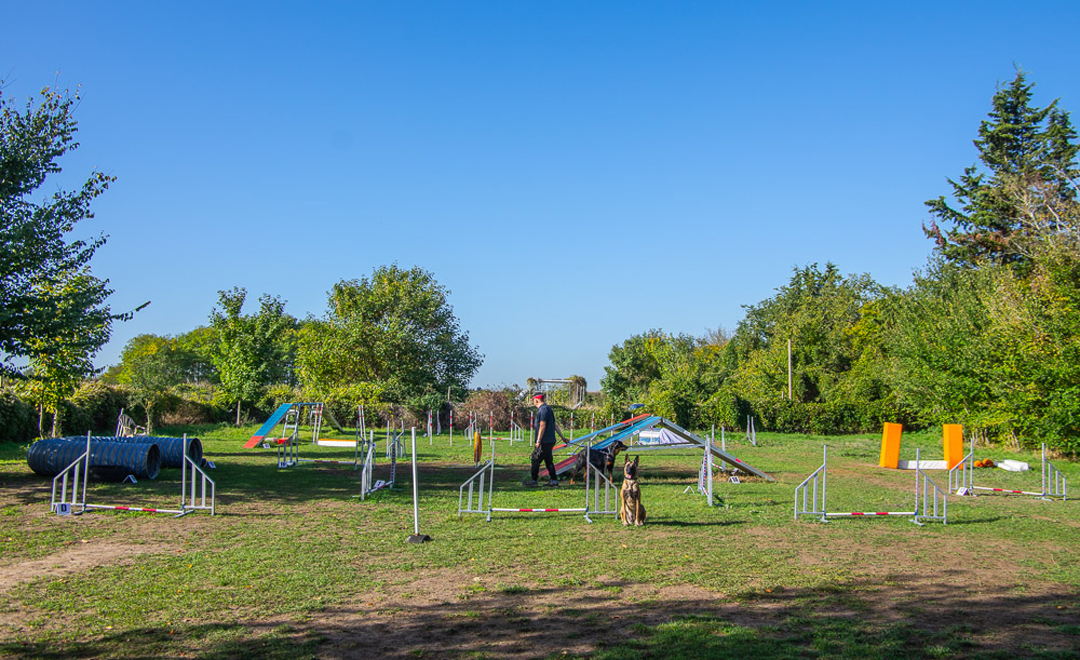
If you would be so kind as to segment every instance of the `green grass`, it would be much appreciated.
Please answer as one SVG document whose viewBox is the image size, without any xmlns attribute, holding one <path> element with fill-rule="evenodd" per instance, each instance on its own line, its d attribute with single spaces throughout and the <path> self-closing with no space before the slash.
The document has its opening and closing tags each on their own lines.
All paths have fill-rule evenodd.
<svg viewBox="0 0 1080 660">
<path fill-rule="evenodd" d="M 181 519 L 106 511 L 64 518 L 48 514 L 49 482 L 25 468 L 25 446 L 0 445 L 0 566 L 42 571 L 8 588 L 0 604 L 0 655 L 13 658 L 140 657 L 318 657 L 323 644 L 365 648 L 381 639 L 370 613 L 392 619 L 399 628 L 440 632 L 406 652 L 409 657 L 502 657 L 486 645 L 501 621 L 511 635 L 534 633 L 541 623 L 561 626 L 573 650 L 553 657 L 627 658 L 788 657 L 853 658 L 919 657 L 942 658 L 1065 657 L 1080 646 L 1073 615 L 1080 604 L 1080 517 L 1075 504 L 1005 496 L 949 499 L 949 524 L 917 527 L 904 520 L 793 521 L 793 487 L 820 465 L 822 443 L 829 443 L 829 510 L 910 509 L 914 474 L 876 468 L 879 439 L 868 435 L 830 438 L 760 434 L 758 448 L 729 435 L 728 450 L 777 478 L 773 483 L 748 478 L 736 486 L 717 479 L 715 507 L 683 490 L 695 481 L 700 454 L 653 452 L 642 456 L 642 485 L 650 522 L 643 528 L 625 528 L 609 515 L 588 523 L 579 515 L 505 514 L 488 523 L 480 516 L 457 517 L 458 486 L 473 473 L 471 449 L 461 438 L 418 439 L 421 503 L 420 527 L 433 543 L 405 544 L 413 523 L 409 464 L 398 463 L 399 487 L 359 501 L 359 473 L 349 468 L 305 465 L 278 471 L 271 450 L 241 448 L 255 426 L 167 428 L 202 438 L 205 455 L 215 462 L 219 516 L 196 513 Z M 584 502 L 581 485 L 556 490 L 523 488 L 528 448 L 496 445 L 495 505 L 511 507 L 578 507 Z M 91 483 L 91 501 L 174 508 L 179 498 L 178 475 L 165 469 L 157 480 L 131 485 Z M 977 456 L 1027 460 L 1034 470 L 1021 476 L 992 469 L 976 474 L 996 486 L 1038 489 L 1038 455 L 994 449 Z M 941 458 L 941 437 L 920 433 L 903 439 L 902 457 Z M 353 449 L 304 446 L 300 456 L 352 459 Z M 41 570 L 45 562 L 82 557 L 83 570 Z M 1078 466 L 1059 459 L 1054 463 L 1076 484 Z M 386 479 L 388 468 L 382 456 L 375 477 Z"/>
</svg>

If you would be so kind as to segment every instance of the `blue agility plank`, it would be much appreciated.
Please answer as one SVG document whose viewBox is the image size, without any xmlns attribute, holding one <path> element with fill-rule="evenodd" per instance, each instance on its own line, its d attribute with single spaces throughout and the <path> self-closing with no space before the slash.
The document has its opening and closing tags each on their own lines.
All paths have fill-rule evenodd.
<svg viewBox="0 0 1080 660">
<path fill-rule="evenodd" d="M 279 407 L 255 433 L 244 446 L 244 448 L 253 448 L 259 444 L 265 437 L 278 423 L 285 415 L 294 404 L 292 403 L 282 403 Z"/>
</svg>

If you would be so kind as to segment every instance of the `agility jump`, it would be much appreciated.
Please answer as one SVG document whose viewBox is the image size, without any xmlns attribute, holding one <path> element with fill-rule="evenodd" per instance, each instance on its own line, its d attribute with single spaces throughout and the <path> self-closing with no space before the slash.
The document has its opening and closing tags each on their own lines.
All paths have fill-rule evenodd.
<svg viewBox="0 0 1080 660">
<path fill-rule="evenodd" d="M 960 496 L 977 496 L 976 491 L 986 491 L 996 493 L 1033 496 L 1043 500 L 1061 499 L 1067 501 L 1067 482 L 1065 476 L 1047 459 L 1046 443 L 1042 443 L 1041 460 L 1041 490 L 1037 492 L 982 486 L 975 486 L 974 481 L 974 439 L 971 439 L 971 451 L 949 473 L 949 490 Z"/>
<path fill-rule="evenodd" d="M 794 516 L 796 521 L 801 516 L 817 517 L 823 523 L 834 517 L 877 517 L 900 516 L 911 517 L 911 522 L 922 527 L 922 520 L 933 520 L 947 524 L 947 491 L 942 489 L 919 467 L 915 467 L 914 509 L 909 511 L 829 512 L 826 505 L 827 487 L 827 446 L 823 446 L 823 464 L 796 488 Z M 918 449 L 916 455 L 916 465 L 918 465 Z"/>
<path fill-rule="evenodd" d="M 581 513 L 588 523 L 593 523 L 591 516 L 602 515 L 618 515 L 618 510 L 614 506 L 614 485 L 602 471 L 594 468 L 589 460 L 586 460 L 585 492 L 585 502 L 583 507 L 559 508 L 552 507 L 530 508 L 492 507 L 495 463 L 494 450 L 494 443 L 491 443 L 491 457 L 467 480 L 459 488 L 459 501 L 458 514 L 459 520 L 465 514 L 483 514 L 489 523 L 494 513 Z M 587 458 L 590 450 L 586 445 Z"/>
</svg>

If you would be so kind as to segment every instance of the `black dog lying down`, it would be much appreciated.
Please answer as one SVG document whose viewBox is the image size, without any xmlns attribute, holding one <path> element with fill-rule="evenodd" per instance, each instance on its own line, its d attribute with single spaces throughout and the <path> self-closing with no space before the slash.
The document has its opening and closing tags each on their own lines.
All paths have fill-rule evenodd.
<svg viewBox="0 0 1080 660">
<path fill-rule="evenodd" d="M 570 474 L 570 483 L 574 484 L 574 479 L 583 474 L 585 470 L 587 452 L 593 469 L 600 470 L 610 479 L 614 468 L 615 460 L 618 454 L 629 448 L 621 441 L 617 440 L 603 449 L 594 449 L 588 452 L 582 451 L 576 455 L 576 459 Z"/>
</svg>

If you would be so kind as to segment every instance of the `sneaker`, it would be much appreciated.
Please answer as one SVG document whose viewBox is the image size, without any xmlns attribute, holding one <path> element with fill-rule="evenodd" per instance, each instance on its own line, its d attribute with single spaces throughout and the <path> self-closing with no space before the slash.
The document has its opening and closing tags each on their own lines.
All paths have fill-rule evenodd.
<svg viewBox="0 0 1080 660">
<path fill-rule="evenodd" d="M 539 485 L 537 481 L 535 480 L 530 479 L 526 478 L 528 479 L 523 480 L 522 485 L 525 486 L 530 487 L 534 487 Z"/>
<path fill-rule="evenodd" d="M 546 484 L 546 486 L 553 487 L 559 487 L 559 481 L 555 480 L 552 480 Z"/>
</svg>

